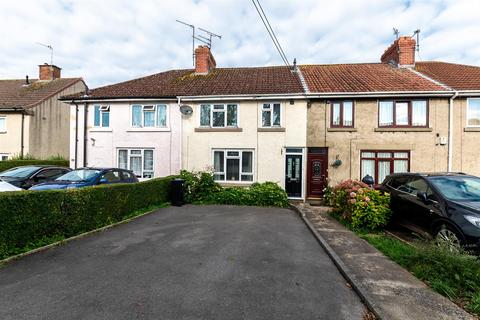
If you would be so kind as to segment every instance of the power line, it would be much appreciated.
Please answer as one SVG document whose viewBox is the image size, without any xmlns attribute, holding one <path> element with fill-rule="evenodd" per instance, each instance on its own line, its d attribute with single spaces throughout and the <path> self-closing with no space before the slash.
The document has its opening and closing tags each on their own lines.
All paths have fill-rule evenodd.
<svg viewBox="0 0 480 320">
<path fill-rule="evenodd" d="M 260 17 L 276 48 L 285 65 L 289 67 L 290 65 L 286 56 L 277 38 L 273 29 L 270 24 L 266 15 L 259 1 L 260 0 L 257 0 L 257 4 L 254 0 L 251 1 L 254 5 L 256 10 Z M 258 7 L 257 5 L 258 2 Z"/>
</svg>

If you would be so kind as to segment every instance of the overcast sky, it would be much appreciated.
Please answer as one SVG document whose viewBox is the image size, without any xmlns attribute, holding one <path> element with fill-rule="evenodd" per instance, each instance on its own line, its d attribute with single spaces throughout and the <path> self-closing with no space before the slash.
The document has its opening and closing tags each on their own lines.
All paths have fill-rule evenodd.
<svg viewBox="0 0 480 320">
<path fill-rule="evenodd" d="M 214 41 L 213 51 L 218 67 L 280 65 L 281 61 L 250 0 L 74 0 L 0 0 L 0 63 L 0 78 L 23 78 L 27 73 L 31 77 L 38 77 L 37 65 L 50 60 L 49 50 L 35 43 L 51 44 L 54 48 L 54 63 L 63 69 L 62 77 L 83 77 L 91 88 L 134 78 L 174 68 L 188 68 L 192 67 L 190 30 L 174 21 L 180 19 L 220 34 L 223 39 Z M 415 29 L 421 29 L 420 52 L 416 60 L 442 60 L 451 62 L 480 65 L 480 0 L 414 0 L 410 1 L 398 0 L 260 0 L 289 60 L 296 58 L 299 64 L 345 63 L 356 62 L 376 62 L 393 39 L 392 27 L 399 28 L 401 35 L 411 35 Z"/>
</svg>

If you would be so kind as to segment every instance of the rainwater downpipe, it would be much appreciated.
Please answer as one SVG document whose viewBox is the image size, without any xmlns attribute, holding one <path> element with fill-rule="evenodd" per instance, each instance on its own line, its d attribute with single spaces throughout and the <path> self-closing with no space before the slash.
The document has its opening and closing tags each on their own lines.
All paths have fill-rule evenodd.
<svg viewBox="0 0 480 320">
<path fill-rule="evenodd" d="M 447 171 L 450 172 L 452 171 L 452 167 L 453 147 L 453 107 L 454 100 L 458 95 L 458 91 L 455 91 L 453 96 L 450 97 L 449 102 L 449 115 L 448 136 L 448 150 L 447 167 Z"/>
<path fill-rule="evenodd" d="M 84 109 L 84 121 L 83 140 L 83 166 L 86 167 L 87 167 L 87 148 L 88 140 L 87 135 L 88 115 L 88 104 L 89 103 L 85 102 Z"/>
<path fill-rule="evenodd" d="M 75 104 L 75 138 L 74 157 L 74 169 L 77 169 L 77 164 L 78 164 L 77 160 L 78 154 L 78 120 L 79 108 L 78 103 L 77 103 L 72 100 L 72 104 Z"/>
<path fill-rule="evenodd" d="M 25 137 L 24 139 L 25 116 L 25 111 L 22 111 L 21 126 L 21 147 L 20 156 L 22 160 L 24 156 L 24 143 Z"/>
</svg>

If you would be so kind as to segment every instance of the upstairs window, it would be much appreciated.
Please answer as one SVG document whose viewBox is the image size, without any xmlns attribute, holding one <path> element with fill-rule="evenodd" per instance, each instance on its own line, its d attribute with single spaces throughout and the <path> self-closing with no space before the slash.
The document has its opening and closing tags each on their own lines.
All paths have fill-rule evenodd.
<svg viewBox="0 0 480 320">
<path fill-rule="evenodd" d="M 7 132 L 6 123 L 6 117 L 4 116 L 0 116 L 0 133 L 4 133 Z"/>
<path fill-rule="evenodd" d="M 467 100 L 467 126 L 472 127 L 480 127 L 480 98 L 472 98 Z"/>
<path fill-rule="evenodd" d="M 153 127 L 162 128 L 167 128 L 167 105 L 132 105 L 132 126 L 140 128 L 155 128 Z"/>
<path fill-rule="evenodd" d="M 105 106 L 95 105 L 94 108 L 94 127 L 109 127 L 110 111 L 110 106 Z"/>
<path fill-rule="evenodd" d="M 379 101 L 379 110 L 378 114 L 379 120 L 379 127 L 428 127 L 428 106 L 426 100 L 414 100 L 412 101 Z"/>
<path fill-rule="evenodd" d="M 353 101 L 343 101 L 341 102 L 333 102 L 331 105 L 331 127 L 354 127 L 354 118 Z"/>
<path fill-rule="evenodd" d="M 253 151 L 249 150 L 231 150 L 217 149 L 213 151 L 214 180 L 218 181 L 231 182 L 249 182 L 253 181 Z"/>
<path fill-rule="evenodd" d="M 280 103 L 265 103 L 262 107 L 262 127 L 280 127 L 281 125 L 281 107 Z"/>
<path fill-rule="evenodd" d="M 201 105 L 200 114 L 200 126 L 217 128 L 234 127 L 238 127 L 238 105 L 234 104 L 216 104 L 212 105 L 206 104 L 208 105 Z"/>
</svg>

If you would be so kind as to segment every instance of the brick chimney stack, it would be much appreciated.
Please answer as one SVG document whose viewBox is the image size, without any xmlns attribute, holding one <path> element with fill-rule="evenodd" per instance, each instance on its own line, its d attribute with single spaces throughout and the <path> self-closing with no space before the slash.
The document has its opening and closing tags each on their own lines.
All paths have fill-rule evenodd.
<svg viewBox="0 0 480 320">
<path fill-rule="evenodd" d="M 195 49 L 195 73 L 200 74 L 207 74 L 216 67 L 216 62 L 213 56 L 209 47 L 207 46 L 199 46 L 199 47 Z"/>
<path fill-rule="evenodd" d="M 381 63 L 391 63 L 397 66 L 413 66 L 415 63 L 415 51 L 416 41 L 410 37 L 406 36 L 402 36 L 395 41 L 390 46 L 383 54 L 381 57 Z"/>
<path fill-rule="evenodd" d="M 56 79 L 61 78 L 61 68 L 58 67 L 54 65 L 51 65 L 46 63 L 42 65 L 39 65 L 39 80 L 46 80 L 48 81 Z"/>
</svg>

